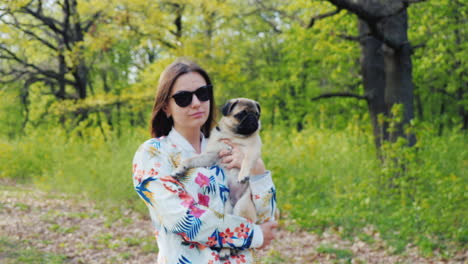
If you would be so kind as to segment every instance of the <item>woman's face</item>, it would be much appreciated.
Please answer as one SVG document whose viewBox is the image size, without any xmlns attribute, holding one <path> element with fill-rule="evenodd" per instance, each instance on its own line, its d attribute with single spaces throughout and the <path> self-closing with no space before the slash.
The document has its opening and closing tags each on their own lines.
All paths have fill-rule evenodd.
<svg viewBox="0 0 468 264">
<path fill-rule="evenodd" d="M 204 101 L 200 101 L 198 97 L 193 93 L 191 103 L 185 107 L 181 107 L 176 104 L 175 100 L 172 96 L 182 91 L 192 92 L 203 86 L 207 85 L 205 79 L 199 74 L 195 72 L 191 72 L 181 75 L 175 82 L 172 89 L 169 101 L 164 109 L 165 113 L 171 116 L 174 122 L 174 127 L 178 132 L 193 131 L 200 131 L 200 129 L 207 120 L 210 112 L 210 100 Z"/>
</svg>

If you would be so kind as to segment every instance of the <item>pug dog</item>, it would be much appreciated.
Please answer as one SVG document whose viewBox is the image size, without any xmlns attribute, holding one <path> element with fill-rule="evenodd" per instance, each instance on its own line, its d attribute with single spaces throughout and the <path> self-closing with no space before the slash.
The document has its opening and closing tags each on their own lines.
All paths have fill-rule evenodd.
<svg viewBox="0 0 468 264">
<path fill-rule="evenodd" d="M 257 218 L 255 207 L 251 195 L 251 190 L 249 186 L 249 182 L 250 172 L 260 157 L 262 144 L 259 132 L 261 126 L 260 119 L 261 108 L 259 103 L 253 100 L 245 98 L 237 98 L 229 100 L 223 107 L 222 112 L 223 116 L 216 127 L 211 131 L 211 135 L 208 140 L 206 149 L 203 153 L 188 159 L 182 161 L 181 163 L 171 175 L 176 178 L 183 176 L 189 169 L 197 167 L 205 167 L 215 165 L 222 167 L 227 176 L 228 186 L 230 191 L 229 200 L 225 206 L 225 214 L 233 214 L 238 215 L 256 222 Z M 224 142 L 228 140 L 240 147 L 244 155 L 240 169 L 234 168 L 228 169 L 221 163 L 218 155 L 221 150 L 226 149 L 230 150 L 232 148 Z M 227 258 L 231 254 L 236 254 L 235 250 L 223 249 L 220 255 L 221 258 Z"/>
</svg>

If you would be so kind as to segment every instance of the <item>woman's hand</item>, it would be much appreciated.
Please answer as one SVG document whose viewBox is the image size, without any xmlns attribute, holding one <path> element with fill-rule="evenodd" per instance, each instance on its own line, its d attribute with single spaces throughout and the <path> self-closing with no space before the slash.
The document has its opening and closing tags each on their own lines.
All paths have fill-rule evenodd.
<svg viewBox="0 0 468 264">
<path fill-rule="evenodd" d="M 261 228 L 263 233 L 263 244 L 257 249 L 262 249 L 266 247 L 270 244 L 273 239 L 275 239 L 276 233 L 276 228 L 278 227 L 278 223 L 275 221 L 270 221 L 272 222 L 267 222 L 260 225 Z"/>
<path fill-rule="evenodd" d="M 242 162 L 244 158 L 244 154 L 239 146 L 228 139 L 224 139 L 221 141 L 231 147 L 228 149 L 224 149 L 219 152 L 219 156 L 221 160 L 221 163 L 225 164 L 226 169 L 230 169 L 235 168 L 240 169 L 242 165 Z M 251 175 L 255 175 L 264 174 L 266 170 L 262 159 L 260 157 L 256 162 L 255 166 L 251 169 Z"/>
<path fill-rule="evenodd" d="M 221 141 L 229 146 L 229 147 L 220 151 L 219 154 L 219 158 L 221 159 L 221 163 L 225 164 L 225 168 L 230 169 L 235 168 L 240 169 L 244 156 L 244 154 L 241 149 L 238 145 L 233 143 L 228 139 L 224 139 Z"/>
</svg>

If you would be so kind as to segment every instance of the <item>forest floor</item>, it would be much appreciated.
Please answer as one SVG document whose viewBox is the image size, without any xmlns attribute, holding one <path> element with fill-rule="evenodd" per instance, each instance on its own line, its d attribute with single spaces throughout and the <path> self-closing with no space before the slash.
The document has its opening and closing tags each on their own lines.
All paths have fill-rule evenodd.
<svg viewBox="0 0 468 264">
<path fill-rule="evenodd" d="M 119 217 L 103 214 L 93 202 L 84 198 L 80 199 L 62 194 L 44 192 L 28 186 L 0 181 L 0 263 L 154 263 L 157 257 L 155 242 L 150 225 L 150 220 L 130 210 Z M 468 256 L 467 252 L 460 253 L 450 259 L 443 259 L 439 257 L 423 257 L 415 247 L 408 246 L 404 254 L 394 254 L 375 230 L 369 228 L 362 231 L 373 237 L 372 243 L 367 243 L 357 238 L 351 240 L 342 238 L 332 230 L 319 235 L 302 231 L 290 231 L 280 228 L 277 240 L 268 248 L 258 253 L 263 264 L 282 263 L 466 263 Z"/>
</svg>

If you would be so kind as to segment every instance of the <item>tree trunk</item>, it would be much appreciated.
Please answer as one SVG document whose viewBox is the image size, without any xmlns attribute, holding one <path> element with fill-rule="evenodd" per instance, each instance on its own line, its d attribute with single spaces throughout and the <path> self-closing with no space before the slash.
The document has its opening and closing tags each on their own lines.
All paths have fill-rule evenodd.
<svg viewBox="0 0 468 264">
<path fill-rule="evenodd" d="M 404 129 L 414 117 L 414 101 L 412 77 L 411 46 L 409 42 L 407 34 L 408 24 L 408 18 L 406 10 L 393 16 L 389 17 L 382 27 L 384 34 L 388 34 L 395 40 L 402 44 L 399 49 L 390 48 L 386 45 L 383 46 L 385 67 L 385 103 L 388 112 L 396 104 L 403 104 L 403 121 L 397 124 L 397 129 L 390 134 L 390 140 L 395 142 L 398 137 L 405 137 L 408 141 L 408 146 L 413 146 L 416 141 L 415 135 L 411 133 L 406 136 Z"/>
<path fill-rule="evenodd" d="M 383 142 L 389 139 L 387 130 L 388 126 L 387 122 L 383 119 L 379 123 L 379 115 L 388 116 L 388 112 L 385 103 L 385 79 L 384 58 L 382 48 L 382 42 L 371 36 L 367 36 L 361 40 L 361 69 L 364 89 L 368 99 L 368 108 L 370 115 L 373 128 L 374 140 L 378 152 Z M 360 35 L 369 35 L 369 30 L 368 26 L 365 21 L 359 20 L 359 29 Z"/>
<path fill-rule="evenodd" d="M 370 114 L 373 125 L 376 145 L 378 149 L 385 140 L 395 141 L 399 137 L 407 137 L 409 146 L 413 146 L 416 140 L 414 135 L 405 135 L 404 129 L 414 117 L 414 94 L 412 80 L 412 69 L 411 56 L 412 48 L 407 37 L 408 23 L 407 7 L 409 3 L 405 1 L 379 1 L 357 0 L 327 0 L 340 9 L 345 9 L 355 14 L 360 20 L 359 27 L 361 44 L 361 66 L 364 86 Z M 390 135 L 389 130 L 385 123 L 379 123 L 378 115 L 382 114 L 388 117 L 395 104 L 403 104 L 403 115 L 401 121 L 397 125 Z"/>
<path fill-rule="evenodd" d="M 87 96 L 88 71 L 89 70 L 83 57 L 83 48 L 79 47 L 77 51 L 78 62 L 73 71 L 73 77 L 74 75 L 76 85 L 75 86 L 77 90 L 79 98 L 84 100 Z M 72 29 L 73 33 L 73 39 L 72 43 L 79 43 L 84 41 L 84 35 L 81 18 L 80 18 L 77 7 L 78 4 L 76 0 L 72 0 L 71 13 L 73 20 L 73 25 Z"/>
<path fill-rule="evenodd" d="M 65 57 L 63 54 L 63 50 L 62 50 L 58 57 L 59 63 L 59 73 L 58 82 L 59 90 L 57 95 L 56 93 L 56 97 L 60 100 L 64 100 L 66 96 L 66 88 L 65 90 L 66 84 L 65 75 L 67 70 L 66 68 L 66 64 Z"/>
<path fill-rule="evenodd" d="M 411 48 L 407 36 L 407 13 L 405 11 L 396 15 L 389 17 L 382 27 L 384 34 L 399 43 L 403 43 L 399 49 L 391 48 L 371 35 L 368 23 L 360 19 L 359 24 L 359 31 L 361 36 L 365 36 L 361 41 L 361 68 L 365 93 L 368 99 L 368 107 L 372 123 L 376 147 L 378 151 L 384 141 L 396 141 L 398 137 L 405 137 L 408 141 L 408 146 L 413 146 L 416 141 L 414 134 L 406 135 L 404 129 L 414 117 L 414 90 L 412 80 Z M 402 121 L 396 124 L 396 129 L 390 133 L 387 120 L 391 113 L 391 109 L 396 104 L 403 104 Z M 380 115 L 387 117 L 381 120 L 377 117 Z"/>
</svg>

